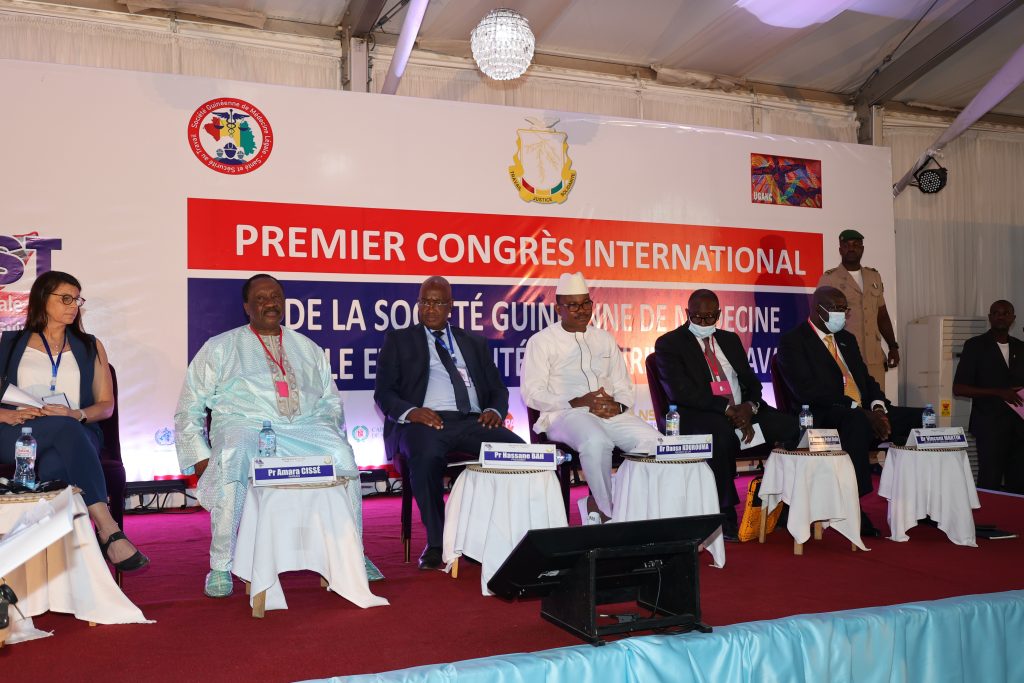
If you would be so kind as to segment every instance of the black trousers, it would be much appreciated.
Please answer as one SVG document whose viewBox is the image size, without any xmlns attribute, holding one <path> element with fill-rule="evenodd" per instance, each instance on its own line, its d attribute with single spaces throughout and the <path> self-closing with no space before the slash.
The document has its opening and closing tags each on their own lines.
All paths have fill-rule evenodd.
<svg viewBox="0 0 1024 683">
<path fill-rule="evenodd" d="M 978 487 L 996 490 L 1001 490 L 1005 477 L 1005 490 L 1013 493 L 1024 494 L 1024 421 L 1007 407 L 992 414 L 974 413 L 971 417 L 971 433 L 975 436 L 978 453 Z"/>
<path fill-rule="evenodd" d="M 814 426 L 818 428 L 836 429 L 839 433 L 842 447 L 850 456 L 856 475 L 859 495 L 863 496 L 873 491 L 873 483 L 871 477 L 869 455 L 871 448 L 877 441 L 867 414 L 864 409 L 833 406 L 825 409 L 813 410 Z M 899 445 L 904 444 L 911 429 L 921 426 L 922 408 L 903 407 L 891 406 L 887 412 L 891 428 L 890 442 Z"/>
<path fill-rule="evenodd" d="M 448 461 L 447 454 L 451 451 L 464 451 L 471 455 L 477 455 L 482 442 L 513 443 L 524 443 L 521 438 L 504 427 L 486 428 L 478 422 L 479 415 L 473 414 L 462 416 L 456 412 L 438 412 L 444 422 L 444 428 L 439 430 L 416 423 L 398 425 L 399 435 L 399 450 L 406 456 L 412 489 L 427 535 L 427 546 L 438 548 L 442 547 L 444 520 L 443 480 Z"/>
<path fill-rule="evenodd" d="M 32 435 L 37 440 L 36 474 L 38 481 L 61 480 L 79 487 L 86 505 L 107 501 L 107 492 L 99 455 L 99 440 L 95 432 L 71 417 L 55 416 L 45 416 L 27 420 L 24 426 L 32 428 Z M 0 463 L 11 465 L 15 464 L 15 443 L 21 434 L 21 426 L 0 424 Z"/>
<path fill-rule="evenodd" d="M 735 435 L 735 429 L 723 413 L 682 410 L 680 414 L 680 433 L 685 434 L 711 434 L 713 438 L 713 450 L 710 465 L 714 474 L 721 508 L 733 507 L 740 502 L 734 482 L 737 473 L 736 460 L 741 451 L 739 438 Z M 797 418 L 764 405 L 753 418 L 753 422 L 760 425 L 768 448 L 779 442 L 793 448 L 799 437 L 799 427 Z"/>
</svg>

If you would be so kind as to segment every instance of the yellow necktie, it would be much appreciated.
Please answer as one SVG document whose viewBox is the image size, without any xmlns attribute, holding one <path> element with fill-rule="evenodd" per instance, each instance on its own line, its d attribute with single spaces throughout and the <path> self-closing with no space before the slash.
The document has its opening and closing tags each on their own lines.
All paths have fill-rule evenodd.
<svg viewBox="0 0 1024 683">
<path fill-rule="evenodd" d="M 859 405 L 863 402 L 860 391 L 849 370 L 839 354 L 832 335 L 826 335 L 824 338 L 826 344 L 834 359 L 839 366 L 844 376 L 844 394 Z"/>
</svg>

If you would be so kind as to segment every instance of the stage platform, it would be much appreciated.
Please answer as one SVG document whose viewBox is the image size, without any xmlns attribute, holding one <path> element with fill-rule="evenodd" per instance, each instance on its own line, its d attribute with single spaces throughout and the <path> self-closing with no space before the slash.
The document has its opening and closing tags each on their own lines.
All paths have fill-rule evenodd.
<svg viewBox="0 0 1024 683">
<path fill-rule="evenodd" d="M 790 536 L 780 529 L 764 543 L 728 544 L 726 568 L 701 567 L 703 619 L 716 629 L 711 635 L 657 635 L 621 640 L 599 649 L 587 646 L 540 618 L 538 601 L 509 602 L 480 596 L 479 567 L 464 562 L 457 580 L 439 572 L 421 572 L 402 561 L 398 497 L 367 497 L 364 508 L 367 551 L 388 578 L 372 585 L 374 592 L 389 599 L 392 606 L 362 610 L 320 588 L 318 578 L 306 571 L 287 575 L 282 579 L 290 608 L 253 620 L 240 582 L 231 598 L 216 601 L 202 596 L 209 538 L 208 517 L 203 510 L 129 516 L 126 531 L 152 559 L 152 567 L 125 578 L 124 590 L 156 624 L 91 627 L 66 615 L 49 614 L 36 618 L 37 627 L 54 631 L 54 637 L 0 649 L 0 665 L 4 681 L 50 681 L 58 672 L 77 680 L 97 680 L 124 675 L 148 680 L 293 681 L 382 672 L 464 660 L 476 660 L 434 672 L 428 680 L 446 680 L 444 670 L 469 677 L 482 666 L 493 669 L 487 680 L 500 680 L 499 670 L 518 680 L 537 680 L 536 666 L 552 667 L 552 681 L 563 660 L 585 668 L 593 655 L 599 672 L 614 672 L 613 680 L 658 680 L 603 667 L 604 657 L 621 656 L 632 664 L 659 667 L 673 658 L 704 652 L 740 643 L 743 659 L 723 658 L 720 664 L 739 667 L 775 661 L 780 677 L 742 677 L 743 668 L 728 669 L 719 680 L 827 680 L 799 672 L 796 654 L 815 647 L 830 657 L 841 644 L 838 617 L 851 637 L 872 639 L 851 641 L 864 658 L 924 656 L 942 664 L 936 676 L 916 680 L 1001 680 L 1020 669 L 949 670 L 938 636 L 953 637 L 970 613 L 989 638 L 959 640 L 963 661 L 1009 659 L 996 645 L 1001 634 L 1020 636 L 1021 594 L 984 595 L 1024 589 L 1024 539 L 980 541 L 978 549 L 952 545 L 938 529 L 917 526 L 906 543 L 867 538 L 868 552 L 854 552 L 838 534 L 826 530 L 824 540 L 808 543 L 803 556 L 793 556 Z M 976 519 L 1024 535 L 1024 498 L 982 492 Z M 900 632 L 882 629 L 881 623 L 915 626 L 892 615 L 928 615 L 927 639 L 903 642 L 904 651 L 893 650 Z M 864 506 L 884 531 L 885 502 L 872 493 Z M 830 669 L 837 681 L 851 680 L 850 670 Z M 414 527 L 414 552 L 423 546 L 422 528 Z M 523 677 L 506 662 L 511 654 L 515 664 L 528 664 Z M 866 625 L 873 624 L 856 637 L 850 625 Z M 944 603 L 902 604 L 974 596 Z M 901 605 L 899 611 L 864 609 Z M 421 675 L 421 671 L 402 671 L 394 676 Z M 866 680 L 915 680 L 911 678 L 875 678 Z M 786 630 L 786 640 L 773 639 Z"/>
</svg>

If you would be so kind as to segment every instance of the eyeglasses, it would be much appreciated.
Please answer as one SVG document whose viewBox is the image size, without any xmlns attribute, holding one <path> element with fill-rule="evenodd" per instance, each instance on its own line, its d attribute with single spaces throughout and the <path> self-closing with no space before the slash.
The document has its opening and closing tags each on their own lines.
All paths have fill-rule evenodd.
<svg viewBox="0 0 1024 683">
<path fill-rule="evenodd" d="M 687 310 L 688 319 L 695 322 L 704 324 L 713 323 L 717 321 L 720 315 L 721 310 L 703 314 L 692 313 Z"/>
<path fill-rule="evenodd" d="M 432 299 L 420 299 L 418 302 L 420 308 L 440 310 L 450 307 L 452 303 L 451 301 L 447 301 Z"/>
<path fill-rule="evenodd" d="M 819 307 L 828 312 L 848 313 L 851 309 L 847 306 L 832 305 L 826 306 L 819 303 Z"/>
<path fill-rule="evenodd" d="M 581 302 L 577 302 L 563 303 L 562 305 L 571 313 L 576 313 L 582 310 L 587 310 L 592 308 L 594 303 L 593 301 L 589 299 Z"/>
<path fill-rule="evenodd" d="M 62 303 L 66 306 L 76 305 L 81 308 L 86 303 L 86 299 L 82 298 L 81 296 L 75 297 L 68 294 L 62 294 L 52 293 L 49 295 L 59 297 Z"/>
</svg>

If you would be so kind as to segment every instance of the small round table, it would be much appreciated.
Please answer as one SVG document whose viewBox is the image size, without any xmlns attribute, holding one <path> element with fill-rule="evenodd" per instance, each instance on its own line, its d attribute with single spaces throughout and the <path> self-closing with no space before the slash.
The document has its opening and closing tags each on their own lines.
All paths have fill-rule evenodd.
<svg viewBox="0 0 1024 683">
<path fill-rule="evenodd" d="M 476 463 L 466 467 L 453 486 L 445 507 L 445 521 L 443 537 L 443 560 L 453 577 L 457 576 L 458 557 L 465 555 L 481 561 L 481 587 L 483 596 L 493 595 L 486 586 L 489 580 L 529 530 L 568 526 L 559 482 L 554 470 L 486 468 Z"/>
<path fill-rule="evenodd" d="M 266 609 L 288 609 L 278 575 L 288 571 L 311 570 L 321 575 L 321 586 L 364 608 L 389 604 L 387 600 L 373 594 L 369 589 L 362 544 L 346 490 L 349 480 L 342 478 L 330 483 L 265 486 L 249 486 L 239 527 L 232 572 L 245 582 L 254 617 L 263 618 Z"/>
<path fill-rule="evenodd" d="M 714 475 L 705 459 L 686 459 L 658 460 L 654 457 L 626 454 L 613 480 L 613 522 L 623 522 L 713 514 L 719 514 L 720 508 Z M 705 543 L 704 547 L 711 555 L 715 567 L 725 567 L 725 544 L 720 528 Z"/>
<path fill-rule="evenodd" d="M 764 505 L 760 541 L 764 542 L 766 516 L 782 501 L 790 506 L 787 529 L 794 539 L 794 554 L 802 555 L 804 543 L 810 538 L 812 523 L 816 539 L 821 539 L 821 528 L 831 526 L 852 542 L 853 549 L 867 550 L 860 536 L 861 514 L 855 471 L 848 454 L 840 450 L 816 452 L 797 450 L 774 449 L 766 462 L 760 493 Z"/>
<path fill-rule="evenodd" d="M 888 500 L 888 521 L 891 531 L 890 540 L 902 542 L 909 541 L 907 530 L 917 525 L 919 519 L 930 517 L 954 544 L 977 547 L 972 509 L 980 508 L 980 503 L 965 449 L 946 450 L 922 449 L 913 446 L 889 447 L 879 486 L 879 495 Z"/>
</svg>

